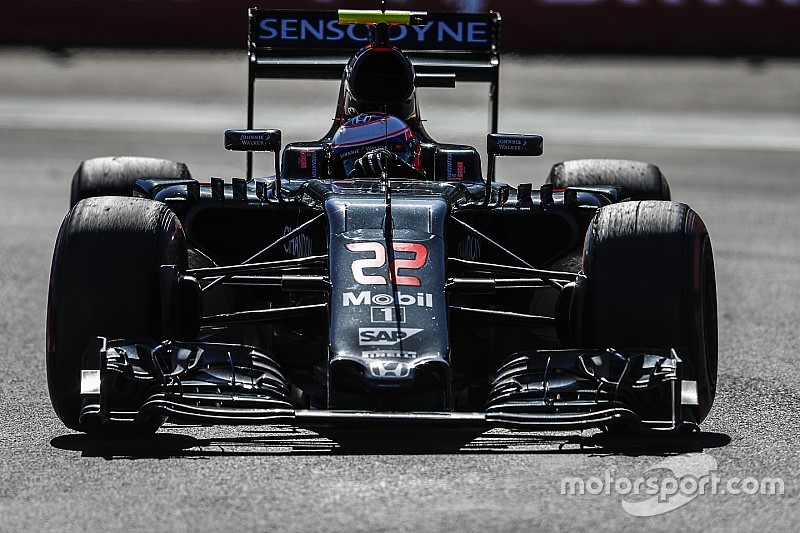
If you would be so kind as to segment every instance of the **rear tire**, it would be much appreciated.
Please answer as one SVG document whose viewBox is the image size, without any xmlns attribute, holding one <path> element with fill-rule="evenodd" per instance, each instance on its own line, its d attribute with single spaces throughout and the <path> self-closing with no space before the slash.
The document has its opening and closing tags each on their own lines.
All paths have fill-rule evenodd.
<svg viewBox="0 0 800 533">
<path fill-rule="evenodd" d="M 709 412 L 715 398 L 717 375 L 717 306 L 714 262 L 710 239 L 702 219 L 685 204 L 653 201 L 615 203 L 600 209 L 588 229 L 584 253 L 584 267 L 588 282 L 583 314 L 582 345 L 598 348 L 659 348 L 686 347 L 697 380 L 699 405 L 691 408 L 697 423 L 701 422 Z"/>
<path fill-rule="evenodd" d="M 49 393 L 55 411 L 66 426 L 74 430 L 95 433 L 151 433 L 162 423 L 161 417 L 152 417 L 141 425 L 109 425 L 89 424 L 78 422 L 81 405 L 80 377 L 83 355 L 91 339 L 96 337 L 136 339 L 161 337 L 161 310 L 158 270 L 161 265 L 174 264 L 185 270 L 187 261 L 186 241 L 180 221 L 166 205 L 148 199 L 112 197 L 99 197 L 80 201 L 66 216 L 56 241 L 51 273 L 48 303 L 46 360 Z"/>
<path fill-rule="evenodd" d="M 622 186 L 630 193 L 632 200 L 658 200 L 667 201 L 671 199 L 670 189 L 666 179 L 658 167 L 649 163 L 629 160 L 599 159 L 586 159 L 565 161 L 554 165 L 546 181 L 558 189 L 562 189 L 572 186 Z"/>
<path fill-rule="evenodd" d="M 82 199 L 100 196 L 132 196 L 132 190 L 137 179 L 151 178 L 191 179 L 191 175 L 185 164 L 163 159 L 133 156 L 115 156 L 113 157 L 101 157 L 85 160 L 79 166 L 72 180 L 70 206 L 74 206 Z"/>
</svg>

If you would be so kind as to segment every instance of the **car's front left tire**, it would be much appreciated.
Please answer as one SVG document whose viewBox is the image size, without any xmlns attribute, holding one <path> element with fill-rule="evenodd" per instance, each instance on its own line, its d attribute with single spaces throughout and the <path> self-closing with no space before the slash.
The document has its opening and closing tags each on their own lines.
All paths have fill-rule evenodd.
<svg viewBox="0 0 800 533">
<path fill-rule="evenodd" d="M 153 415 L 140 424 L 101 424 L 80 420 L 81 401 L 80 384 L 83 355 L 92 339 L 101 336 L 111 339 L 161 339 L 161 310 L 158 272 L 161 265 L 177 265 L 182 271 L 186 269 L 187 249 L 184 231 L 176 215 L 164 204 L 147 199 L 116 197 L 96 197 L 79 201 L 65 217 L 56 241 L 50 279 L 47 320 L 46 360 L 49 393 L 55 411 L 66 426 L 77 431 L 110 433 L 121 432 L 147 433 L 155 431 L 163 420 Z"/>
</svg>

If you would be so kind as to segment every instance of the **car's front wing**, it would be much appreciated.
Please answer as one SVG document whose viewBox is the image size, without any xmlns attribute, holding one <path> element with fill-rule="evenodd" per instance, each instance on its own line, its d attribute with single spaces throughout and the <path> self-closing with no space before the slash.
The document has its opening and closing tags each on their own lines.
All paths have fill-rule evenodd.
<svg viewBox="0 0 800 533">
<path fill-rule="evenodd" d="M 297 409 L 291 399 L 290 389 L 275 358 L 252 347 L 224 344 L 167 342 L 154 347 L 150 344 L 125 341 L 109 342 L 99 336 L 86 352 L 81 382 L 82 420 L 99 419 L 101 423 L 135 423 L 155 414 L 176 419 L 211 424 L 275 424 L 318 425 L 348 423 L 383 423 L 512 427 L 537 430 L 567 430 L 626 426 L 634 430 L 676 431 L 697 428 L 688 408 L 697 402 L 696 382 L 691 379 L 693 371 L 674 349 L 622 350 L 555 350 L 520 353 L 499 370 L 487 398 L 485 412 L 438 411 L 410 412 L 393 412 L 349 410 Z"/>
</svg>

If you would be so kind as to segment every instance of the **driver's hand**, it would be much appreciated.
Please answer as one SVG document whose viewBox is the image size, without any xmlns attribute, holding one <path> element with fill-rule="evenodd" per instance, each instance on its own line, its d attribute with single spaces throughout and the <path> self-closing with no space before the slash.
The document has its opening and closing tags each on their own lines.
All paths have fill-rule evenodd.
<svg viewBox="0 0 800 533">
<path fill-rule="evenodd" d="M 356 161 L 350 177 L 380 177 L 385 172 L 389 172 L 390 167 L 396 168 L 404 163 L 397 155 L 385 149 L 381 148 L 369 152 L 365 154 Z"/>
</svg>

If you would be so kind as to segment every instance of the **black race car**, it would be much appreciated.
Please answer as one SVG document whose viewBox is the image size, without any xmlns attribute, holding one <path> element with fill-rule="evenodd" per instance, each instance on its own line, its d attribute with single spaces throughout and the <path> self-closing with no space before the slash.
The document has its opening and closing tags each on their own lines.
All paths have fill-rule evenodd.
<svg viewBox="0 0 800 533">
<path fill-rule="evenodd" d="M 680 431 L 696 429 L 712 407 L 717 377 L 717 328 L 715 275 L 711 244 L 703 221 L 687 205 L 671 202 L 668 185 L 658 167 L 638 161 L 578 160 L 556 164 L 542 186 L 511 186 L 495 181 L 495 157 L 541 155 L 541 136 L 497 133 L 500 15 L 369 11 L 307 12 L 250 10 L 248 126 L 224 133 L 227 149 L 247 151 L 247 177 L 201 183 L 181 163 L 141 157 L 109 157 L 84 160 L 73 178 L 71 206 L 56 241 L 50 284 L 47 327 L 47 375 L 52 404 L 66 427 L 90 433 L 154 432 L 167 418 L 214 424 L 315 424 L 347 421 L 474 424 L 548 430 L 599 428 L 609 431 Z M 253 129 L 255 82 L 261 78 L 333 78 L 342 80 L 333 127 L 320 140 L 282 145 L 280 131 Z M 478 151 L 474 147 L 437 142 L 425 132 L 417 99 L 417 86 L 451 87 L 462 81 L 490 84 L 490 133 L 487 138 L 488 169 L 484 177 Z M 275 175 L 253 178 L 253 151 L 275 154 Z"/>
</svg>

